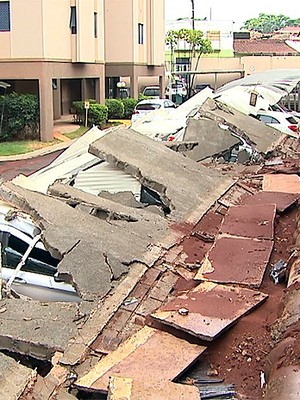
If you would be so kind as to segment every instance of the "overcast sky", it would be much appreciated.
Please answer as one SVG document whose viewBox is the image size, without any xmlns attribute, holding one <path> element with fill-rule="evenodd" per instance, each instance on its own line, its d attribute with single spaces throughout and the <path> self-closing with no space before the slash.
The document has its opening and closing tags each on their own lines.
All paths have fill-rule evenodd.
<svg viewBox="0 0 300 400">
<path fill-rule="evenodd" d="M 300 2 L 297 0 L 292 1 L 274 0 L 250 0 L 246 1 L 230 0 L 194 0 L 195 8 L 195 18 L 202 18 L 207 17 L 207 19 L 220 20 L 232 20 L 236 22 L 239 27 L 248 19 L 255 18 L 261 13 L 276 15 L 282 14 L 293 19 L 300 18 Z M 191 17 L 191 0 L 165 0 L 166 20 L 174 20 L 178 18 L 187 17 Z"/>
</svg>

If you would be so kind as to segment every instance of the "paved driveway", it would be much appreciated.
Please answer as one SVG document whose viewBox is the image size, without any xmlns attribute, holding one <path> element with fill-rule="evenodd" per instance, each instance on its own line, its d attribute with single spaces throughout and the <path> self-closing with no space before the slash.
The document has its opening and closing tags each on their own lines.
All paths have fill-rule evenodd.
<svg viewBox="0 0 300 400">
<path fill-rule="evenodd" d="M 62 150 L 45 155 L 33 158 L 11 161 L 0 161 L 0 175 L 3 180 L 10 180 L 17 176 L 17 175 L 22 174 L 27 176 L 48 165 L 57 157 L 61 154 Z"/>
</svg>

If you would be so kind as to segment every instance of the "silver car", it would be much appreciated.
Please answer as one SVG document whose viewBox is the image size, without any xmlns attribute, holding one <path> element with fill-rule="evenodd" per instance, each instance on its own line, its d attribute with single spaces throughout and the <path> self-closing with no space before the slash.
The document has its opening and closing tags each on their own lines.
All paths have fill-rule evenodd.
<svg viewBox="0 0 300 400">
<path fill-rule="evenodd" d="M 72 285 L 57 278 L 57 266 L 60 260 L 53 257 L 43 244 L 41 237 L 41 231 L 26 214 L 21 213 L 5 204 L 0 202 L 0 235 L 2 262 L 2 278 L 17 294 L 26 296 L 33 299 L 43 301 L 62 301 L 66 302 L 71 301 L 79 302 L 81 300 L 79 295 Z"/>
</svg>

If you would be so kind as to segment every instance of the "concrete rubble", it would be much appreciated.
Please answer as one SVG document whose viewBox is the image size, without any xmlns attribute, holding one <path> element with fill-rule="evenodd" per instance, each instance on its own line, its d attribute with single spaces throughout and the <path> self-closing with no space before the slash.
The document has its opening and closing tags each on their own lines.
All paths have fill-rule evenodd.
<svg viewBox="0 0 300 400">
<path fill-rule="evenodd" d="M 52 255 L 59 258 L 58 276 L 75 286 L 82 300 L 77 303 L 44 303 L 21 297 L 4 297 L 0 302 L 0 334 L 1 364 L 11 372 L 13 383 L 9 388 L 4 370 L 0 373 L 2 390 L 11 393 L 11 398 L 82 399 L 89 395 L 113 399 L 199 399 L 212 390 L 182 377 L 205 357 L 210 348 L 247 315 L 268 302 L 265 281 L 274 251 L 276 221 L 298 204 L 300 193 L 297 177 L 299 172 L 288 173 L 279 181 L 279 174 L 257 172 L 262 164 L 265 168 L 273 155 L 284 160 L 289 153 L 288 142 L 295 149 L 291 154 L 297 153 L 297 144 L 286 141 L 286 136 L 215 100 L 201 98 L 185 128 L 186 144 L 168 143 L 153 140 L 132 129 L 122 127 L 100 134 L 94 129 L 90 140 L 84 141 L 84 152 L 79 145 L 33 178 L 20 177 L 12 182 L 3 182 L 0 186 L 0 198 L 30 215 L 42 232 L 43 242 Z M 299 211 L 298 225 L 288 269 L 289 275 L 281 316 L 271 330 L 275 349 L 269 354 L 270 366 L 266 371 L 267 385 L 262 389 L 267 399 L 291 398 L 299 392 L 299 348 L 296 344 L 299 337 Z M 74 178 L 83 170 L 104 163 L 116 170 L 120 170 L 141 188 L 145 187 L 155 194 L 158 204 L 148 206 L 127 191 L 118 194 L 104 190 L 86 191 L 74 186 Z M 239 144 L 240 139 L 221 128 L 225 124 L 261 156 L 250 162 L 257 168 L 241 163 L 238 169 L 225 162 L 224 154 Z M 11 355 L 45 361 L 49 367 L 47 375 L 15 362 Z M 223 380 L 213 379 L 219 372 L 206 370 L 205 383 L 217 385 L 216 392 L 229 391 L 235 399 L 240 395 L 234 386 L 225 387 Z M 67 173 L 63 175 L 63 164 L 72 159 Z M 215 166 L 213 158 L 221 155 L 224 160 Z M 83 161 L 83 168 L 75 156 L 76 150 Z M 187 109 L 181 112 L 187 122 Z"/>
</svg>

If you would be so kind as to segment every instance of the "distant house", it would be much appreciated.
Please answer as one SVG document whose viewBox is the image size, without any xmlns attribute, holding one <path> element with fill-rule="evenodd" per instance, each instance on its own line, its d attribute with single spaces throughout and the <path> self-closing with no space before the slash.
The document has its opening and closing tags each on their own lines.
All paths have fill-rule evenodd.
<svg viewBox="0 0 300 400">
<path fill-rule="evenodd" d="M 261 39 L 255 38 L 250 38 L 248 39 L 234 39 L 233 45 L 234 51 L 234 56 L 237 57 L 250 56 L 248 55 L 259 56 L 300 56 L 299 52 L 294 49 L 287 44 L 285 40 L 281 40 L 270 38 L 265 38 Z"/>
</svg>

